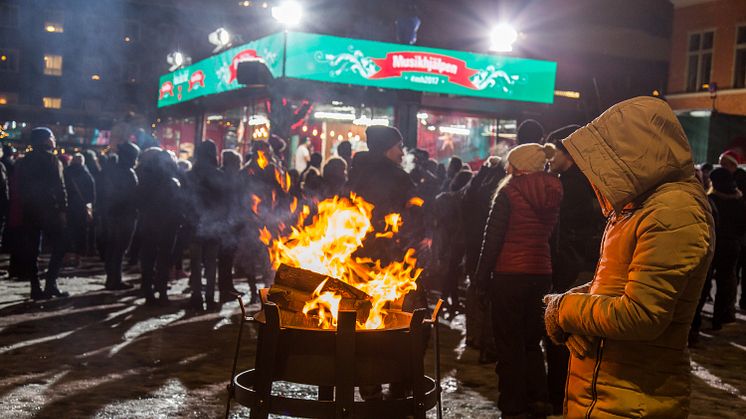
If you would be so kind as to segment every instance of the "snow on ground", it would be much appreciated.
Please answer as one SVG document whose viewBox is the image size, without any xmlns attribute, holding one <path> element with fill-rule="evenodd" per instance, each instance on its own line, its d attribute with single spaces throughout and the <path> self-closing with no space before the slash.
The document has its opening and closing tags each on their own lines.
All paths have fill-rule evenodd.
<svg viewBox="0 0 746 419">
<path fill-rule="evenodd" d="M 236 302 L 227 303 L 217 312 L 193 315 L 182 307 L 188 296 L 183 292 L 187 285 L 186 278 L 171 282 L 172 304 L 167 307 L 147 307 L 137 291 L 105 292 L 102 266 L 94 259 L 86 259 L 79 269 L 66 268 L 59 287 L 72 293 L 72 297 L 40 303 L 28 302 L 28 284 L 0 278 L 0 416 L 18 418 L 87 417 L 106 418 L 162 418 L 223 417 L 240 312 Z M 693 380 L 692 417 L 742 417 L 746 409 L 746 316 L 739 314 L 738 322 L 718 332 L 703 336 L 700 347 L 692 351 Z M 495 418 L 499 413 L 496 408 L 497 384 L 493 365 L 478 365 L 476 352 L 464 347 L 463 316 L 457 316 L 451 323 L 442 321 L 441 336 L 444 418 Z M 250 369 L 255 356 L 256 330 L 250 324 L 245 330 L 238 369 Z M 311 398 L 316 393 L 310 388 L 301 386 L 279 387 L 275 391 L 290 391 Z M 249 411 L 233 402 L 231 417 L 248 417 Z M 426 371 L 433 372 L 432 351 L 428 351 Z M 129 272 L 125 280 L 137 283 L 138 274 Z M 246 291 L 249 287 L 237 279 L 236 288 Z M 7 267 L 7 257 L 0 257 L 0 269 Z"/>
</svg>

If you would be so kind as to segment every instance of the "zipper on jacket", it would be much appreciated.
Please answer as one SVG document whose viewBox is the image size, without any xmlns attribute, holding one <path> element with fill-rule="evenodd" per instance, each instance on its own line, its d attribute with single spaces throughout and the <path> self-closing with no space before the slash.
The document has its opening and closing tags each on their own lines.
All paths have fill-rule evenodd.
<svg viewBox="0 0 746 419">
<path fill-rule="evenodd" d="M 585 418 L 590 419 L 592 411 L 595 406 L 598 397 L 596 388 L 598 375 L 600 367 L 602 351 L 605 339 L 601 338 L 599 342 L 596 355 L 596 361 L 594 367 L 594 371 L 591 386 L 592 401 L 586 413 Z M 600 265 L 604 247 L 608 232 L 617 222 L 617 214 L 615 213 L 608 218 L 606 229 L 605 227 L 600 246 L 599 259 L 596 266 L 592 283 L 595 282 Z M 566 382 L 566 401 L 567 399 L 567 391 L 568 387 Z M 568 372 L 568 384 L 569 382 L 569 370 Z"/>
<path fill-rule="evenodd" d="M 601 339 L 599 343 L 596 355 L 596 364 L 595 362 L 593 377 L 591 385 L 592 401 L 586 413 L 585 419 L 590 419 L 594 407 L 598 400 L 597 387 L 596 389 L 598 376 L 600 369 L 600 367 L 605 339 Z"/>
</svg>

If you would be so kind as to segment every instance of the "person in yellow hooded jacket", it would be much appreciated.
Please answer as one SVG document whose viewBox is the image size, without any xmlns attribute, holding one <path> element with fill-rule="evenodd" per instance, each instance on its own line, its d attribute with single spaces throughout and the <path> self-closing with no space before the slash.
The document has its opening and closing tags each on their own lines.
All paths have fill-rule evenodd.
<svg viewBox="0 0 746 419">
<path fill-rule="evenodd" d="M 546 295 L 545 321 L 548 334 L 556 342 L 564 342 L 571 351 L 566 388 L 564 415 L 570 418 L 685 418 L 689 414 L 690 362 L 686 347 L 689 329 L 713 253 L 715 237 L 710 206 L 701 184 L 697 181 L 689 144 L 681 126 L 669 106 L 662 100 L 650 97 L 637 97 L 613 106 L 592 122 L 567 137 L 562 143 L 594 188 L 608 220 L 601 246 L 601 256 L 592 282 L 564 293 Z"/>
</svg>

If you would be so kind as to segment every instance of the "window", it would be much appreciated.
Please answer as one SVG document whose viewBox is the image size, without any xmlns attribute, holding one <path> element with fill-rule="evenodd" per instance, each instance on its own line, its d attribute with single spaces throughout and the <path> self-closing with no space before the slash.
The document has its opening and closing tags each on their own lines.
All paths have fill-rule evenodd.
<svg viewBox="0 0 746 419">
<path fill-rule="evenodd" d="M 44 108 L 53 109 L 60 109 L 61 107 L 61 98 L 57 97 L 43 97 L 43 106 Z"/>
<path fill-rule="evenodd" d="M 51 33 L 64 33 L 64 16 L 62 12 L 47 12 L 47 18 L 44 25 L 44 31 Z"/>
<path fill-rule="evenodd" d="M 451 157 L 458 156 L 466 163 L 470 163 L 477 167 L 490 155 L 497 155 L 502 156 L 507 152 L 508 146 L 504 139 L 515 138 L 516 120 L 500 120 L 491 117 L 457 112 L 448 112 L 420 109 L 417 115 L 418 122 L 417 137 L 417 147 L 428 151 L 430 157 L 441 163 L 448 164 Z"/>
<path fill-rule="evenodd" d="M 686 91 L 692 91 L 707 90 L 710 79 L 712 63 L 712 56 L 714 40 L 714 31 L 705 31 L 691 34 L 690 33 L 688 47 L 688 63 L 687 68 Z"/>
<path fill-rule="evenodd" d="M 62 75 L 63 57 L 60 55 L 44 54 L 44 75 L 60 76 Z"/>
<path fill-rule="evenodd" d="M 19 63 L 18 56 L 18 51 L 13 49 L 0 49 L 0 72 L 4 71 L 9 72 L 17 72 Z"/>
<path fill-rule="evenodd" d="M 735 56 L 734 79 L 733 88 L 742 88 L 746 87 L 746 25 L 737 28 L 737 36 L 735 50 Z"/>
<path fill-rule="evenodd" d="M 0 92 L 0 106 L 12 105 L 17 103 L 18 101 L 18 95 L 15 93 L 4 92 Z"/>
<path fill-rule="evenodd" d="M 6 4 L 0 4 L 0 27 L 18 27 L 18 7 L 14 5 Z"/>
</svg>

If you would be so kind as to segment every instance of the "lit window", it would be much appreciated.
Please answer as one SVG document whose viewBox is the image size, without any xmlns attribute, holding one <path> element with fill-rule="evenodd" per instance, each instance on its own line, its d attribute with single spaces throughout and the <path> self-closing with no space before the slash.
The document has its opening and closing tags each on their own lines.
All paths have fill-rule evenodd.
<svg viewBox="0 0 746 419">
<path fill-rule="evenodd" d="M 43 106 L 44 108 L 55 109 L 60 109 L 61 107 L 61 98 L 57 97 L 44 97 L 43 100 Z"/>
<path fill-rule="evenodd" d="M 686 91 L 693 91 L 706 90 L 709 86 L 712 64 L 712 60 L 714 40 L 714 31 L 705 31 L 703 32 L 693 33 L 689 35 Z"/>
<path fill-rule="evenodd" d="M 51 33 L 64 33 L 64 13 L 60 11 L 47 11 L 46 16 L 44 27 L 44 31 Z"/>
<path fill-rule="evenodd" d="M 0 71 L 14 72 L 18 72 L 18 51 L 11 49 L 0 49 Z"/>
<path fill-rule="evenodd" d="M 18 96 L 16 93 L 0 92 L 0 106 L 2 106 L 16 104 L 18 100 Z"/>
<path fill-rule="evenodd" d="M 746 87 L 746 25 L 737 28 L 737 40 L 734 73 L 734 88 L 742 88 Z"/>
<path fill-rule="evenodd" d="M 62 75 L 63 57 L 60 55 L 44 54 L 44 75 L 60 76 Z"/>
<path fill-rule="evenodd" d="M 59 23 L 51 22 L 46 22 L 45 24 L 45 28 L 46 32 L 53 33 L 62 33 L 64 32 L 64 28 L 63 24 Z"/>
</svg>

